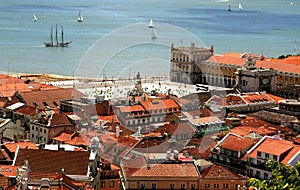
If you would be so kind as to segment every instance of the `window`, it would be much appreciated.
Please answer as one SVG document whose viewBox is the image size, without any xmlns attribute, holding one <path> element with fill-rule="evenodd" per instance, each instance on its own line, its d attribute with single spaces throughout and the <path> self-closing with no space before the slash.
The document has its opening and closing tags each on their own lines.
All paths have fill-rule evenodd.
<svg viewBox="0 0 300 190">
<path fill-rule="evenodd" d="M 273 158 L 276 162 L 277 160 L 277 155 L 273 155 Z"/>
<path fill-rule="evenodd" d="M 101 181 L 101 187 L 104 188 L 105 188 L 105 181 Z"/>
<path fill-rule="evenodd" d="M 40 132 L 42 133 L 42 128 L 40 128 Z"/>
<path fill-rule="evenodd" d="M 260 171 L 258 171 L 257 170 L 256 175 L 259 179 L 260 177 L 261 179 L 260 175 Z"/>
<path fill-rule="evenodd" d="M 31 137 L 34 138 L 34 134 L 33 133 Z"/>
<path fill-rule="evenodd" d="M 219 184 L 214 184 L 214 188 L 218 189 L 219 188 Z"/>
<path fill-rule="evenodd" d="M 265 155 L 266 158 L 269 158 L 269 154 L 267 152 Z"/>
<path fill-rule="evenodd" d="M 142 188 L 140 189 L 145 189 L 146 186 L 145 183 L 141 183 L 140 187 Z"/>
<path fill-rule="evenodd" d="M 152 183 L 151 187 L 152 185 L 152 189 L 156 189 L 156 183 Z"/>
<path fill-rule="evenodd" d="M 269 179 L 268 174 L 269 173 L 264 173 L 264 179 Z"/>
<path fill-rule="evenodd" d="M 251 168 L 249 171 L 249 175 L 252 176 L 253 176 L 253 170 Z"/>
<path fill-rule="evenodd" d="M 257 156 L 260 157 L 261 157 L 261 152 L 259 151 L 257 151 Z"/>
<path fill-rule="evenodd" d="M 110 173 L 110 177 L 114 177 L 114 171 L 111 171 Z"/>
<path fill-rule="evenodd" d="M 114 180 L 110 180 L 109 188 L 110 187 L 114 187 Z"/>
<path fill-rule="evenodd" d="M 170 189 L 174 189 L 174 185 L 175 186 L 172 182 L 170 185 Z"/>
<path fill-rule="evenodd" d="M 229 185 L 227 184 L 223 184 L 223 188 L 226 189 L 228 189 Z"/>
<path fill-rule="evenodd" d="M 32 126 L 32 130 L 34 130 L 34 126 Z"/>
<path fill-rule="evenodd" d="M 196 184 L 191 184 L 191 190 L 195 190 L 196 188 Z"/>
<path fill-rule="evenodd" d="M 185 189 L 185 184 L 181 184 L 180 187 L 181 185 L 181 189 Z"/>
<path fill-rule="evenodd" d="M 44 129 L 44 133 L 46 134 L 46 129 Z"/>
<path fill-rule="evenodd" d="M 210 188 L 210 184 L 205 184 L 205 188 Z"/>
</svg>

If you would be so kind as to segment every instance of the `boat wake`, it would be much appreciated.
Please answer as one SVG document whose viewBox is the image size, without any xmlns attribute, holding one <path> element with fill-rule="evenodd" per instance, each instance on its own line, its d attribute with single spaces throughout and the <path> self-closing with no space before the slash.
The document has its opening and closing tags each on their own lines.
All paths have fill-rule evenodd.
<svg viewBox="0 0 300 190">
<path fill-rule="evenodd" d="M 229 0 L 216 0 L 217 3 L 229 2 Z"/>
</svg>

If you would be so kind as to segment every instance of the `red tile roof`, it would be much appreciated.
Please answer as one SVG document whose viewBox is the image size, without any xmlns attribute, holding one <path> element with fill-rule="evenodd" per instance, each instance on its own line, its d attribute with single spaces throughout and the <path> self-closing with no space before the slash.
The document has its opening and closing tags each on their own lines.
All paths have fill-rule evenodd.
<svg viewBox="0 0 300 190">
<path fill-rule="evenodd" d="M 249 150 L 248 157 L 257 158 L 257 151 L 258 151 L 274 155 L 280 156 L 285 153 L 291 150 L 295 145 L 293 145 L 293 142 L 285 140 L 277 139 L 276 139 L 272 137 L 265 136 L 252 148 Z"/>
<path fill-rule="evenodd" d="M 285 157 L 281 162 L 287 165 L 289 164 L 288 162 L 298 153 L 299 155 L 300 147 L 299 145 L 295 145 L 292 149 L 287 155 L 286 157 L 285 155 Z"/>
<path fill-rule="evenodd" d="M 220 144 L 220 147 L 230 150 L 239 151 L 245 150 L 251 147 L 254 143 L 253 139 L 249 138 L 246 138 L 240 137 L 236 135 L 229 133 L 229 134 L 225 140 Z"/>
<path fill-rule="evenodd" d="M 0 175 L 2 175 L 6 177 L 13 176 L 15 177 L 17 173 L 17 168 L 19 168 L 18 166 L 4 165 L 0 165 Z"/>
<path fill-rule="evenodd" d="M 46 103 L 49 107 L 53 108 L 57 108 L 55 107 L 60 104 L 60 100 L 70 100 L 73 98 L 76 100 L 81 100 L 79 99 L 85 96 L 85 95 L 77 90 L 75 89 L 67 88 L 69 89 L 60 88 L 58 89 L 52 89 L 36 91 L 27 91 L 19 92 L 20 95 L 27 105 L 34 106 L 35 106 L 36 103 L 41 109 L 46 109 L 46 105 L 43 105 Z M 58 103 L 57 104 L 56 106 L 53 102 L 54 102 Z"/>
<path fill-rule="evenodd" d="M 222 166 L 215 164 L 212 165 L 212 166 L 206 169 L 201 173 L 202 179 L 220 180 L 246 180 L 246 177 L 245 177 L 233 172 L 230 170 Z"/>
<path fill-rule="evenodd" d="M 262 60 L 256 60 L 256 67 L 260 67 L 270 69 L 268 68 L 272 68 L 279 71 L 299 74 L 300 72 L 299 67 L 300 61 L 298 64 L 299 59 L 298 57 L 296 58 L 292 58 L 292 57 L 286 60 L 275 59 L 265 58 Z M 211 62 L 215 62 L 219 63 L 232 65 L 239 66 L 239 67 L 243 66 L 246 59 L 247 59 L 247 55 L 246 57 L 238 57 L 237 54 L 225 54 L 219 55 L 221 54 L 216 54 L 208 59 L 207 61 Z"/>
<path fill-rule="evenodd" d="M 48 126 L 55 126 L 68 125 L 72 125 L 72 124 L 68 117 L 69 114 L 67 113 L 54 113 L 51 118 L 50 121 L 50 125 Z"/>
<path fill-rule="evenodd" d="M 139 112 L 143 112 L 146 110 L 140 105 L 133 105 L 131 106 L 124 106 L 120 107 L 120 111 L 124 113 Z"/>
<path fill-rule="evenodd" d="M 27 141 L 24 141 L 20 142 L 11 142 L 3 144 L 2 146 L 6 147 L 9 151 L 9 152 L 14 153 L 15 153 L 18 146 L 20 147 L 18 148 L 25 149 L 32 149 L 37 150 L 38 148 L 39 147 L 35 144 L 31 142 Z"/>
<path fill-rule="evenodd" d="M 89 151 L 63 151 L 61 150 L 57 151 L 49 150 L 45 150 L 19 149 L 18 153 L 16 153 L 16 157 L 15 166 L 24 166 L 24 160 L 28 160 L 29 164 L 29 167 L 32 172 L 41 172 L 50 173 L 61 172 L 62 167 L 66 174 L 73 175 L 87 175 L 87 171 L 89 160 Z"/>
<path fill-rule="evenodd" d="M 176 102 L 172 99 L 167 99 L 163 100 L 157 100 L 150 102 L 141 102 L 142 106 L 148 111 L 153 110 L 158 110 L 163 109 L 176 108 L 178 109 L 179 107 Z"/>
<path fill-rule="evenodd" d="M 124 161 L 122 161 L 122 162 L 124 169 L 127 178 L 138 177 L 162 178 L 180 177 L 184 177 L 199 178 L 199 175 L 195 166 L 193 162 L 178 163 L 162 164 L 164 163 L 158 164 L 148 164 L 147 166 L 145 159 L 140 157 L 141 158 L 136 158 Z"/>
<path fill-rule="evenodd" d="M 26 105 L 23 106 L 15 111 L 15 112 L 20 113 L 25 115 L 30 116 L 32 117 L 36 115 L 36 113 L 39 113 L 43 110 L 39 109 L 35 108 L 37 107 Z"/>
</svg>

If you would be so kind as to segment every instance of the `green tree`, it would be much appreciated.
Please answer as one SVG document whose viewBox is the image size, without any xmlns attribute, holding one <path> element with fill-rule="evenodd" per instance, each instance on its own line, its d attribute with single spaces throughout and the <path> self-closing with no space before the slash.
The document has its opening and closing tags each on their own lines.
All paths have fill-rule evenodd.
<svg viewBox="0 0 300 190">
<path fill-rule="evenodd" d="M 262 190 L 300 190 L 300 175 L 299 177 L 300 169 L 300 162 L 295 166 L 285 166 L 284 164 L 280 163 L 270 160 L 269 159 L 266 163 L 267 168 L 268 168 L 272 171 L 272 175 L 271 179 L 267 180 L 252 178 L 251 177 L 248 181 L 249 186 L 253 188 L 253 189 Z"/>
</svg>

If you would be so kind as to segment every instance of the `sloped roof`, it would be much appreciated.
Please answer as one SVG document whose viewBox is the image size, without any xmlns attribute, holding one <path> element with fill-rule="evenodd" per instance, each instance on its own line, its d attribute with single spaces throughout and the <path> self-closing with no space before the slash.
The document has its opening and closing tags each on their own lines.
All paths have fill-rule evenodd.
<svg viewBox="0 0 300 190">
<path fill-rule="evenodd" d="M 274 155 L 281 156 L 282 154 L 287 152 L 291 150 L 295 145 L 291 141 L 283 140 L 279 138 L 277 139 L 274 137 L 265 136 L 252 148 L 249 150 L 248 157 L 257 158 L 257 153 L 258 151 L 263 152 Z"/>
<path fill-rule="evenodd" d="M 21 142 L 9 142 L 2 145 L 3 146 L 4 146 L 10 151 L 8 152 L 15 153 L 16 151 L 18 146 L 20 147 L 18 148 L 25 149 L 33 149 L 37 150 L 38 148 L 38 146 L 36 144 L 29 141 L 23 141 Z"/>
<path fill-rule="evenodd" d="M 61 100 L 69 100 L 73 99 L 80 100 L 80 98 L 84 97 L 84 94 L 75 89 L 70 88 L 64 89 L 66 88 L 61 88 L 57 89 L 51 89 L 35 91 L 26 91 L 19 92 L 19 93 L 26 104 L 32 106 L 37 106 L 42 109 L 46 109 L 48 107 L 44 104 L 46 103 L 50 108 L 56 108 L 56 106 L 59 105 Z M 56 105 L 52 102 L 56 102 L 57 105 Z"/>
<path fill-rule="evenodd" d="M 28 160 L 31 172 L 41 172 L 50 173 L 61 172 L 62 167 L 67 175 L 87 175 L 87 171 L 89 159 L 89 151 L 67 151 L 57 150 L 59 151 L 51 150 L 46 150 L 20 149 L 16 155 L 15 166 L 24 166 L 24 160 Z"/>
<path fill-rule="evenodd" d="M 236 135 L 230 133 L 226 139 L 220 144 L 220 147 L 231 150 L 237 151 L 241 151 L 246 149 L 252 146 L 254 143 L 253 139 L 249 138 L 246 138 L 240 137 Z"/>
<path fill-rule="evenodd" d="M 30 116 L 32 117 L 36 115 L 36 113 L 38 113 L 42 112 L 42 110 L 38 108 L 38 110 L 36 107 L 27 105 L 25 105 L 21 107 L 16 110 L 17 113 L 20 113 L 25 115 Z"/>
<path fill-rule="evenodd" d="M 203 179 L 220 180 L 246 180 L 246 177 L 240 175 L 222 166 L 215 164 L 212 165 L 212 166 L 204 170 L 201 174 L 201 175 Z"/>
<path fill-rule="evenodd" d="M 131 160 L 122 161 L 124 170 L 127 178 L 134 177 L 143 177 L 158 178 L 179 177 L 190 177 L 199 178 L 199 175 L 195 166 L 193 162 L 171 163 L 166 164 L 162 163 L 158 164 L 148 164 L 148 167 L 145 160 L 142 156 L 138 158 L 130 159 Z"/>
</svg>

